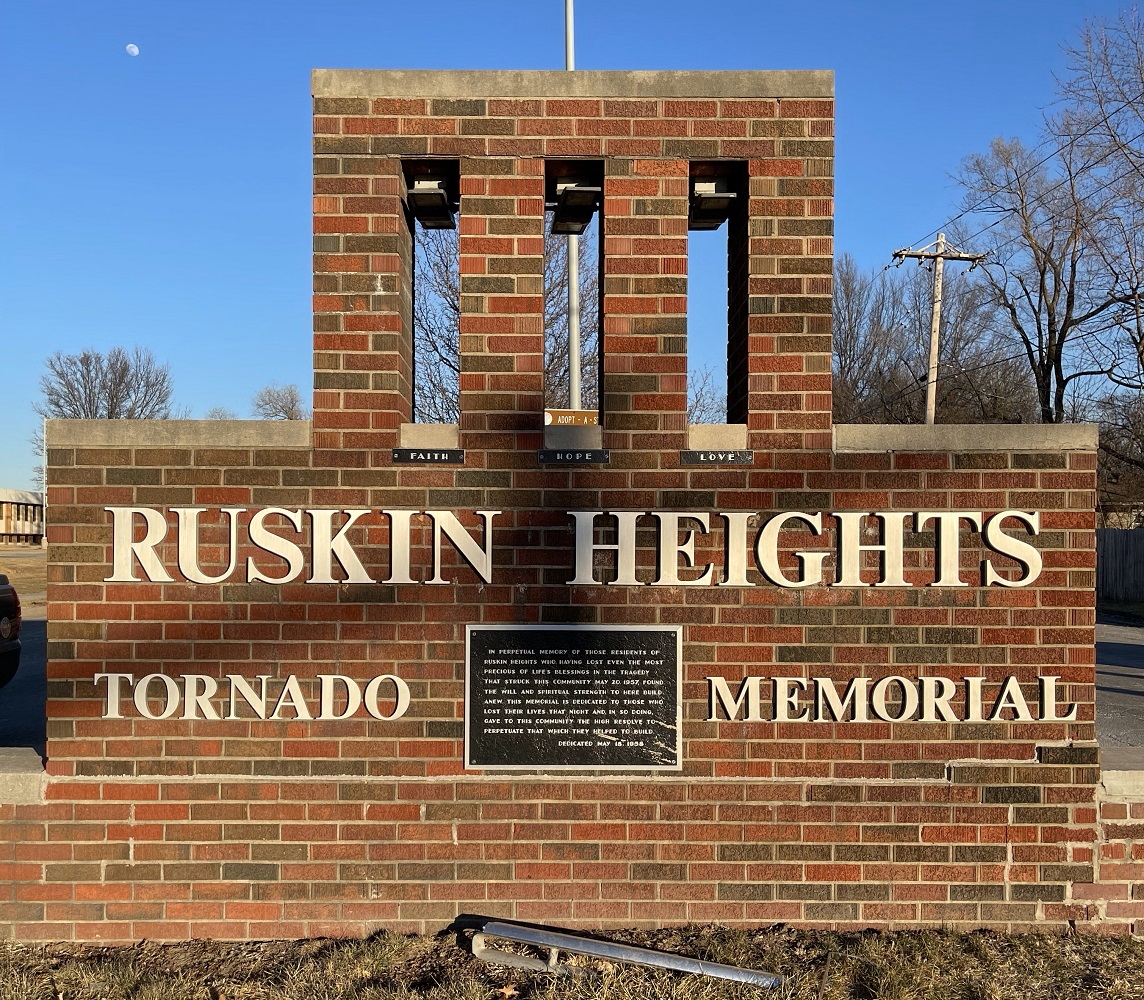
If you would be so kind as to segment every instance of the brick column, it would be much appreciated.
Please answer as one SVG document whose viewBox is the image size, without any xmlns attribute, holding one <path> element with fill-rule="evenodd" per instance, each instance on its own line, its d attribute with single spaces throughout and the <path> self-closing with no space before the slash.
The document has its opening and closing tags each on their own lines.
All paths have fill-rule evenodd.
<svg viewBox="0 0 1144 1000">
<path fill-rule="evenodd" d="M 466 448 L 514 453 L 520 448 L 539 448 L 543 408 L 544 307 L 543 268 L 543 161 L 539 159 L 481 159 L 462 161 L 460 232 L 461 445 Z M 492 455 L 489 464 L 499 464 Z"/>
<path fill-rule="evenodd" d="M 605 445 L 626 451 L 686 448 L 687 376 L 686 310 L 688 162 L 680 159 L 642 160 L 611 159 L 606 162 L 602 227 L 603 275 L 603 385 Z"/>
<path fill-rule="evenodd" d="M 315 127 L 314 272 L 314 441 L 317 452 L 330 451 L 328 462 L 316 455 L 316 463 L 358 468 L 389 464 L 384 452 L 398 444 L 398 426 L 412 417 L 412 241 L 404 205 L 404 180 L 398 152 L 424 153 L 427 139 L 384 139 L 388 156 L 370 155 L 378 140 L 368 133 L 396 133 L 400 119 L 387 115 L 424 112 L 424 101 L 376 101 L 320 98 L 315 101 Z"/>
<path fill-rule="evenodd" d="M 775 156 L 750 160 L 748 350 L 750 374 L 747 407 L 752 448 L 765 450 L 830 448 L 831 404 L 831 311 L 833 232 L 833 101 L 788 100 L 777 102 L 776 118 L 761 117 L 751 123 L 753 134 L 774 137 Z"/>
</svg>

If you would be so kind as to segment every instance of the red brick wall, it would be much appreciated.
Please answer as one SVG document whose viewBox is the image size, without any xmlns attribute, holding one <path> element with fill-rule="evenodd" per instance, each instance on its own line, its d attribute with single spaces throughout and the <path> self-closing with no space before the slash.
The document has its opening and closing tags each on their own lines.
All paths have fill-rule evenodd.
<svg viewBox="0 0 1144 1000">
<path fill-rule="evenodd" d="M 1074 887 L 1074 896 L 1083 908 L 1079 914 L 1083 919 L 1100 921 L 1106 932 L 1144 934 L 1144 784 L 1140 780 L 1140 772 L 1110 774 L 1100 795 L 1100 836 L 1098 846 L 1097 884 Z M 1126 783 L 1116 779 L 1130 778 Z"/>
<path fill-rule="evenodd" d="M 49 429 L 49 725 L 47 802 L 2 806 L 0 918 L 17 939 L 289 936 L 437 927 L 463 911 L 590 926 L 705 921 L 893 926 L 927 923 L 1029 927 L 1078 919 L 1074 884 L 1092 884 L 1097 827 L 1093 670 L 1093 451 L 1052 447 L 1037 428 L 1001 433 L 1001 446 L 950 446 L 919 428 L 912 450 L 833 450 L 830 423 L 831 99 L 711 93 L 708 73 L 693 78 L 700 95 L 679 97 L 679 74 L 638 80 L 639 96 L 607 95 L 636 85 L 603 73 L 600 96 L 566 95 L 561 74 L 539 74 L 515 97 L 408 97 L 402 75 L 320 81 L 316 100 L 315 407 L 312 441 L 277 427 L 278 445 L 244 425 L 113 428 L 61 424 Z M 572 587 L 571 510 L 841 511 L 1040 510 L 1044 573 L 1028 588 L 932 589 L 933 531 L 907 536 L 907 588 L 840 588 L 716 587 Z M 552 775 L 466 773 L 462 759 L 465 623 L 679 624 L 683 629 L 683 773 Z M 491 585 L 451 554 L 448 585 L 110 583 L 111 505 L 499 510 Z M 604 159 L 604 438 L 611 464 L 584 468 L 542 467 L 541 213 L 544 156 Z M 750 177 L 748 300 L 736 327 L 748 341 L 747 371 L 737 371 L 753 466 L 681 467 L 686 438 L 686 207 L 688 160 L 745 160 Z M 409 414 L 408 235 L 400 205 L 402 156 L 460 159 L 462 313 L 461 467 L 394 467 L 390 453 Z M 1038 674 L 1062 676 L 1061 696 L 1080 707 L 1076 723 L 708 722 L 706 676 L 795 676 L 985 675 L 989 692 L 1014 675 L 1035 702 Z M 98 672 L 274 676 L 395 674 L 411 686 L 411 711 L 398 721 L 146 720 L 127 705 L 122 720 L 103 719 Z M 388 565 L 385 518 L 363 516 L 353 544 L 378 578 Z M 227 536 L 216 510 L 203 533 L 217 567 L 226 565 Z M 716 517 L 695 561 L 723 564 L 723 534 Z M 826 536 L 783 535 L 786 566 L 796 548 L 832 545 L 831 519 Z M 976 534 L 965 533 L 962 567 L 969 580 L 984 555 Z M 647 525 L 640 525 L 640 574 L 655 573 Z M 430 559 L 423 521 L 413 549 L 414 576 Z M 168 567 L 176 561 L 172 537 L 159 549 Z M 743 74 L 762 89 L 779 78 Z"/>
</svg>

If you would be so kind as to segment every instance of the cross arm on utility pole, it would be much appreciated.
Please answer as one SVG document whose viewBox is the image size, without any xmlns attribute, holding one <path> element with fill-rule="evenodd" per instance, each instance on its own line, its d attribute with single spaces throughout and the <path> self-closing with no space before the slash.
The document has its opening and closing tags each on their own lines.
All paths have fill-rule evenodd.
<svg viewBox="0 0 1144 1000">
<path fill-rule="evenodd" d="M 942 296 L 943 264 L 945 260 L 970 261 L 972 271 L 988 254 L 971 254 L 963 252 L 946 242 L 944 233 L 939 233 L 935 242 L 919 250 L 909 248 L 899 249 L 892 254 L 895 265 L 899 266 L 907 259 L 934 260 L 933 309 L 932 313 L 926 403 L 926 424 L 934 424 L 936 409 L 936 387 L 938 376 L 938 366 L 940 331 L 940 315 Z"/>
</svg>

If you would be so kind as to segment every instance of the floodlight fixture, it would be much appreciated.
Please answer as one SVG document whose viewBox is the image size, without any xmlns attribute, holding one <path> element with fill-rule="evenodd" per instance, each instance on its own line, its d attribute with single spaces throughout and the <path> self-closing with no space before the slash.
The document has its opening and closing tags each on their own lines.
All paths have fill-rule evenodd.
<svg viewBox="0 0 1144 1000">
<path fill-rule="evenodd" d="M 571 182 L 557 184 L 557 200 L 553 209 L 552 233 L 560 235 L 579 235 L 584 232 L 600 203 L 602 192 L 601 187 Z"/>
<path fill-rule="evenodd" d="M 456 229 L 456 224 L 449 200 L 446 182 L 443 178 L 422 176 L 414 179 L 413 184 L 407 190 L 407 204 L 410 211 L 425 229 Z"/>
<path fill-rule="evenodd" d="M 692 180 L 691 196 L 689 200 L 688 229 L 705 231 L 716 230 L 728 219 L 736 198 L 736 192 L 730 190 L 727 178 L 716 177 L 714 178 L 696 178 Z"/>
</svg>

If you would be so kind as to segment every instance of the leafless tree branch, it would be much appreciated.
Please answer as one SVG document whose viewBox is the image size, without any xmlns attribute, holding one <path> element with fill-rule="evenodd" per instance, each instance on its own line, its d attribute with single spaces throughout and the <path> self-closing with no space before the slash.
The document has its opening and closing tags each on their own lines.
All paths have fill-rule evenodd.
<svg viewBox="0 0 1144 1000">
<path fill-rule="evenodd" d="M 39 381 L 43 398 L 33 407 L 44 418 L 88 419 L 165 419 L 171 414 L 173 387 L 168 365 L 159 364 L 148 349 L 137 347 L 130 352 L 115 346 L 106 355 L 92 349 L 69 355 L 59 350 L 45 360 L 46 371 Z"/>
<path fill-rule="evenodd" d="M 303 420 L 309 418 L 308 410 L 304 404 L 298 387 L 294 384 L 283 386 L 272 384 L 262 388 L 254 395 L 251 405 L 254 416 L 262 419 L 285 420 Z"/>
</svg>

